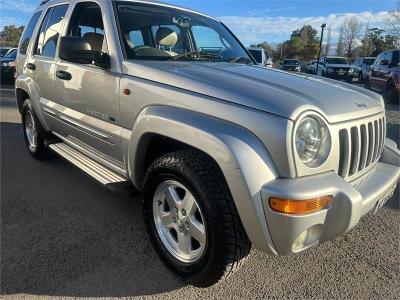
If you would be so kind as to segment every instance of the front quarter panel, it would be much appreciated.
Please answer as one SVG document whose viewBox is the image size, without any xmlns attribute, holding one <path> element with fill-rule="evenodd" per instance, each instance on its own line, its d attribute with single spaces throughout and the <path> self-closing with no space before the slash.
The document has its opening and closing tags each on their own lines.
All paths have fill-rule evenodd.
<svg viewBox="0 0 400 300">
<path fill-rule="evenodd" d="M 254 246 L 270 253 L 276 253 L 272 244 L 264 214 L 260 191 L 264 183 L 272 181 L 278 176 L 270 158 L 264 146 L 255 136 L 245 129 L 224 121 L 194 112 L 166 106 L 152 106 L 144 109 L 136 120 L 130 139 L 128 153 L 129 169 L 132 181 L 139 187 L 143 179 L 144 158 L 147 141 L 155 134 L 163 136 L 183 142 L 206 153 L 214 159 L 220 168 L 227 182 L 239 213 L 241 219 L 247 233 Z"/>
</svg>

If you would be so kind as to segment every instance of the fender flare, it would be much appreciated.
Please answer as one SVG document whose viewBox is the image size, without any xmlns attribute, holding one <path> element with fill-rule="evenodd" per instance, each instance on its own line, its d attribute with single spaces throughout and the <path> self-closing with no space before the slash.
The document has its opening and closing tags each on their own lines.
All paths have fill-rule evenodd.
<svg viewBox="0 0 400 300">
<path fill-rule="evenodd" d="M 225 178 L 233 198 L 243 225 L 250 239 L 254 246 L 269 253 L 276 254 L 274 249 L 265 218 L 261 197 L 261 186 L 277 178 L 278 176 L 272 161 L 265 147 L 257 137 L 247 130 L 234 124 L 188 110 L 165 106 L 151 106 L 145 108 L 139 115 L 134 125 L 131 135 L 128 148 L 128 167 L 130 178 L 135 186 L 140 187 L 143 177 L 144 159 L 148 142 L 152 135 L 161 135 L 179 141 L 208 154 L 217 163 Z"/>
<path fill-rule="evenodd" d="M 46 131 L 49 131 L 50 129 L 43 115 L 42 110 L 40 104 L 40 90 L 36 83 L 29 77 L 23 74 L 19 76 L 18 76 L 15 82 L 15 90 L 20 89 L 24 91 L 28 94 L 31 101 L 36 114 L 41 123 L 41 124 Z"/>
</svg>

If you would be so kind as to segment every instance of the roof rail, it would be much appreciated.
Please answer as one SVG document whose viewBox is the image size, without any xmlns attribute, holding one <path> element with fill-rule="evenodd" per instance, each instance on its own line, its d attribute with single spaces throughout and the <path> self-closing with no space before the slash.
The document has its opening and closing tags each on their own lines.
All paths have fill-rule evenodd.
<svg viewBox="0 0 400 300">
<path fill-rule="evenodd" d="M 42 0 L 39 6 L 41 6 L 45 4 L 51 0 Z"/>
</svg>

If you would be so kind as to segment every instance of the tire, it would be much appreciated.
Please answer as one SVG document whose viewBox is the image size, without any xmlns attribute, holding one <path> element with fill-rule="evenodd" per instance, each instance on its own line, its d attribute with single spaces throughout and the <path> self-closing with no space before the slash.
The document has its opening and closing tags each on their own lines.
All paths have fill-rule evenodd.
<svg viewBox="0 0 400 300">
<path fill-rule="evenodd" d="M 362 72 L 360 72 L 358 76 L 358 83 L 360 84 L 364 83 L 362 82 L 364 81 Z"/>
<path fill-rule="evenodd" d="M 190 284 L 200 287 L 208 287 L 227 277 L 240 267 L 244 258 L 248 255 L 251 245 L 239 217 L 227 184 L 221 172 L 212 159 L 198 151 L 186 150 L 168 154 L 156 160 L 148 169 L 146 174 L 143 193 L 144 209 L 144 217 L 148 233 L 157 253 L 169 268 Z M 181 218 L 190 214 L 181 212 L 181 207 L 175 210 L 166 205 L 168 201 L 163 192 L 159 198 L 159 192 L 163 187 L 178 184 L 175 195 L 183 199 L 180 203 L 185 205 L 185 198 L 189 199 L 188 194 L 193 196 L 197 205 L 197 220 L 201 220 L 206 237 L 196 242 L 192 237 L 193 223 L 188 232 L 180 233 L 181 227 L 185 227 Z M 170 215 L 176 216 L 175 221 L 179 225 L 171 223 L 176 229 L 165 230 L 170 238 L 176 239 L 174 244 L 167 241 L 158 220 L 158 210 L 163 210 L 167 206 Z M 178 257 L 179 251 L 174 252 L 179 239 L 186 235 L 190 236 L 191 250 L 197 248 L 202 249 L 193 259 Z"/>
<path fill-rule="evenodd" d="M 399 95 L 395 93 L 395 86 L 393 80 L 390 80 L 387 85 L 384 92 L 384 98 L 386 103 L 391 104 L 395 104 L 399 101 L 398 96 Z"/>
<path fill-rule="evenodd" d="M 25 142 L 29 153 L 37 160 L 45 160 L 51 157 L 52 155 L 51 151 L 47 148 L 45 142 L 47 135 L 46 131 L 43 128 L 33 108 L 32 103 L 30 99 L 26 99 L 23 104 L 21 112 L 23 133 Z"/>
</svg>

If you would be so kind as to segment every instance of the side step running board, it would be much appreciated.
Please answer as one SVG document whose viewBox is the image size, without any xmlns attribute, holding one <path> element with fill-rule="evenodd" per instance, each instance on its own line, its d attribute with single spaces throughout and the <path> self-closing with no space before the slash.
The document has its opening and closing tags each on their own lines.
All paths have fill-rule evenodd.
<svg viewBox="0 0 400 300">
<path fill-rule="evenodd" d="M 66 144 L 67 143 L 59 142 L 61 143 L 50 144 L 49 148 L 79 168 L 98 181 L 104 185 L 108 186 L 107 185 L 125 182 L 129 182 L 129 179 L 102 165 L 86 155 Z"/>
</svg>

